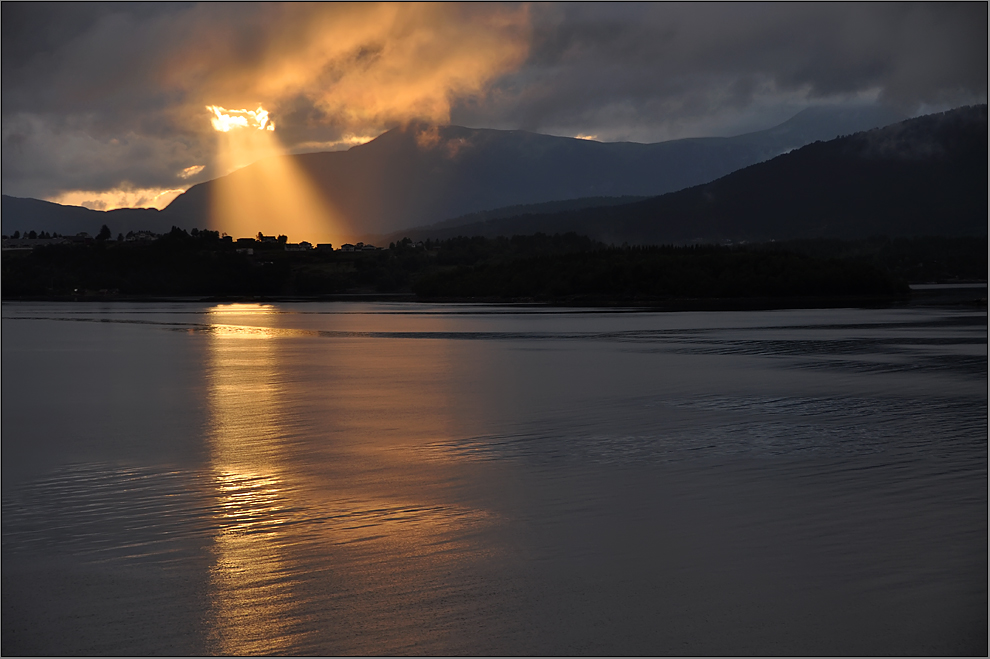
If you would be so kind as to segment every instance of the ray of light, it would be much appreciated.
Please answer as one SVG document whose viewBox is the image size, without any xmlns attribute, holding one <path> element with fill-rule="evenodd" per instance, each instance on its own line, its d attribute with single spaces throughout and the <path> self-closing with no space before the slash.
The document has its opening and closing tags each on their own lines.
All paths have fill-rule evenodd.
<svg viewBox="0 0 990 659">
<path fill-rule="evenodd" d="M 291 242 L 332 243 L 336 240 L 339 222 L 335 221 L 336 213 L 305 173 L 284 151 L 268 113 L 260 105 L 256 111 L 239 111 L 247 114 L 238 115 L 217 106 L 208 106 L 212 115 L 211 122 L 217 131 L 218 161 L 221 171 L 231 173 L 213 182 L 211 227 L 236 237 L 251 237 L 260 232 L 267 235 L 286 235 Z M 220 119 L 232 116 L 245 122 Z"/>
</svg>

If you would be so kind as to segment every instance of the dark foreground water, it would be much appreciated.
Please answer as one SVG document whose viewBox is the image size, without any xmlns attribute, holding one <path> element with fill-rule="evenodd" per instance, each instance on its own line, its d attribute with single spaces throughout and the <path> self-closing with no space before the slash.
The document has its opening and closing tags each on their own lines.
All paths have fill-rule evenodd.
<svg viewBox="0 0 990 659">
<path fill-rule="evenodd" d="M 459 305 L 434 306 L 349 303 L 256 305 L 4 303 L 2 333 L 2 653 L 20 654 L 987 654 L 987 312 L 923 309 L 684 313 L 606 313 Z"/>
</svg>

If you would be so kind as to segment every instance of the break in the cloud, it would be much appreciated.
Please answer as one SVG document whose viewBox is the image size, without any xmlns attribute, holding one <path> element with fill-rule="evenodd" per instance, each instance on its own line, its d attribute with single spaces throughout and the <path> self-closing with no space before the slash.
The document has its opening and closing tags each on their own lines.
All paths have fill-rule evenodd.
<svg viewBox="0 0 990 659">
<path fill-rule="evenodd" d="M 217 160 L 217 139 L 206 106 L 268 110 L 282 146 L 293 152 L 348 148 L 406 121 L 450 122 L 477 127 L 516 128 L 604 140 L 654 141 L 695 135 L 736 133 L 768 127 L 815 103 L 889 103 L 910 114 L 987 100 L 987 5 L 983 3 L 613 4 L 539 5 L 441 4 L 85 4 L 2 3 L 3 192 L 59 200 L 76 191 L 92 205 L 151 197 L 226 173 Z"/>
</svg>

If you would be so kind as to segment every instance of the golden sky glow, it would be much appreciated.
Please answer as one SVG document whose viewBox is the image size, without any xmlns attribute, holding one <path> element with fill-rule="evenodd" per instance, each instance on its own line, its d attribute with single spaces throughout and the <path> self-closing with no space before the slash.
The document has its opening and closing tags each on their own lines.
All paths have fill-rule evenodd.
<svg viewBox="0 0 990 659">
<path fill-rule="evenodd" d="M 275 124 L 270 120 L 269 113 L 259 105 L 257 110 L 231 110 L 215 105 L 209 105 L 205 108 L 212 113 L 211 124 L 215 130 L 222 132 L 228 132 L 233 129 L 242 128 L 254 128 L 260 130 L 275 131 Z"/>
<path fill-rule="evenodd" d="M 229 131 L 234 125 L 262 127 L 259 110 L 225 110 L 230 107 L 250 108 L 260 100 L 273 112 L 302 97 L 323 113 L 318 122 L 337 127 L 339 135 L 377 135 L 396 124 L 415 120 L 448 123 L 453 101 L 483 94 L 493 79 L 520 66 L 529 52 L 529 10 L 527 6 L 418 4 L 344 4 L 328 6 L 302 3 L 273 6 L 264 26 L 267 38 L 253 47 L 251 64 L 246 66 L 234 34 L 214 30 L 206 41 L 212 45 L 171 61 L 162 73 L 162 84 L 188 86 L 192 80 L 215 114 L 217 130 Z"/>
<path fill-rule="evenodd" d="M 188 186 L 179 188 L 126 188 L 98 191 L 86 191 L 82 190 L 66 191 L 45 200 L 64 205 L 80 206 L 94 210 L 106 211 L 121 208 L 150 208 L 163 209 L 179 195 L 186 190 Z"/>
</svg>

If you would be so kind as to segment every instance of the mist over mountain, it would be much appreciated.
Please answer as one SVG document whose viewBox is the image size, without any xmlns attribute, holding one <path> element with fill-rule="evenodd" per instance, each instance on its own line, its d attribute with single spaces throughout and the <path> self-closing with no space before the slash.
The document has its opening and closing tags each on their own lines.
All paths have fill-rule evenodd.
<svg viewBox="0 0 990 659">
<path fill-rule="evenodd" d="M 630 204 L 547 213 L 530 213 L 450 227 L 422 227 L 402 232 L 414 240 L 480 235 L 489 237 L 573 231 L 607 243 L 653 244 L 776 240 L 819 237 L 850 239 L 870 236 L 987 235 L 987 105 L 980 105 L 922 117 L 808 146 L 732 173 L 712 182 Z"/>
<path fill-rule="evenodd" d="M 369 142 L 346 151 L 286 156 L 307 173 L 327 200 L 344 219 L 346 240 L 450 220 L 472 214 L 507 207 L 596 197 L 653 196 L 713 180 L 728 173 L 818 140 L 884 125 L 903 119 L 902 115 L 880 106 L 812 108 L 771 129 L 733 137 L 690 138 L 653 144 L 609 143 L 515 131 L 420 125 L 394 129 Z M 164 231 L 172 226 L 208 228 L 213 181 L 194 186 L 160 212 L 143 209 L 138 216 L 126 208 L 106 214 L 79 208 L 60 216 L 55 208 L 3 201 L 3 232 L 45 230 L 62 233 L 95 232 L 106 222 L 114 233 L 145 229 Z M 250 176 L 251 166 L 229 176 Z"/>
</svg>

